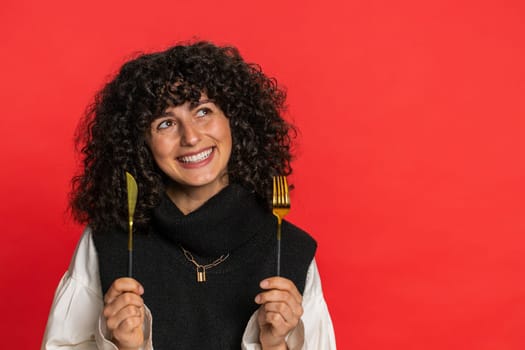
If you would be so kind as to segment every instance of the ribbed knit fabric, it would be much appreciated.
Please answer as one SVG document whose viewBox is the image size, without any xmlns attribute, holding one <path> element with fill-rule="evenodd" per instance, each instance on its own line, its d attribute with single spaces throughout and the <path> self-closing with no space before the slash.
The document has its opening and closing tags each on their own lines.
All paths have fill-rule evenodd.
<svg viewBox="0 0 525 350">
<path fill-rule="evenodd" d="M 258 285 L 262 279 L 275 275 L 276 263 L 276 218 L 257 201 L 256 197 L 238 185 L 229 185 L 192 214 L 185 215 L 165 196 L 154 213 L 153 233 L 146 235 L 135 235 L 134 254 L 134 276 L 145 288 L 144 301 L 153 314 L 153 345 L 156 350 L 179 349 L 240 349 L 242 335 L 249 319 L 258 306 L 254 301 L 255 295 L 261 291 Z M 302 293 L 304 287 L 307 270 L 315 254 L 316 243 L 308 234 L 287 222 L 283 222 L 281 269 L 282 276 L 292 280 Z M 127 233 L 113 230 L 93 235 L 98 254 L 102 287 L 104 294 L 114 280 L 125 275 L 127 268 Z M 206 271 L 207 282 L 197 283 L 195 266 L 182 255 L 181 245 L 190 252 L 200 264 L 208 264 L 223 254 L 229 254 L 227 260 Z"/>
</svg>

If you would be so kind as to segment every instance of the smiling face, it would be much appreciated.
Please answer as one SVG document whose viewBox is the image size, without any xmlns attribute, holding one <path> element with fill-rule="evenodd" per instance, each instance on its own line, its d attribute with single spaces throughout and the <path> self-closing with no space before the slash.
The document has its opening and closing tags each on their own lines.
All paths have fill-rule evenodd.
<svg viewBox="0 0 525 350">
<path fill-rule="evenodd" d="M 209 198 L 218 192 L 228 184 L 227 166 L 232 148 L 232 139 L 229 121 L 222 111 L 213 101 L 208 99 L 203 93 L 198 103 L 194 104 L 187 102 L 181 105 L 167 108 L 163 114 L 152 122 L 146 138 L 147 143 L 158 166 L 172 181 L 168 188 L 168 193 L 172 199 L 183 193 L 190 195 L 198 193 Z"/>
</svg>

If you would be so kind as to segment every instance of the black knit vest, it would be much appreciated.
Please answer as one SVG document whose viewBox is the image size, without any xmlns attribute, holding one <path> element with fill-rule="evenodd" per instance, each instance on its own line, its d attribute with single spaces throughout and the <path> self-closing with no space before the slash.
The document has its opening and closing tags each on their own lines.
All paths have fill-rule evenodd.
<svg viewBox="0 0 525 350">
<path fill-rule="evenodd" d="M 145 287 L 143 298 L 153 315 L 153 345 L 155 350 L 182 349 L 240 349 L 241 339 L 249 318 L 258 307 L 253 300 L 260 291 L 259 282 L 266 277 L 274 276 L 276 271 L 276 218 L 256 200 L 255 196 L 237 185 L 230 185 L 195 211 L 186 216 L 165 196 L 154 213 L 152 232 L 148 234 L 136 234 L 134 238 L 134 277 Z M 281 275 L 292 280 L 302 294 L 304 289 L 307 270 L 315 254 L 316 243 L 307 233 L 285 221 L 283 225 L 281 263 Z M 127 233 L 116 229 L 94 234 L 94 240 L 98 255 L 102 288 L 104 294 L 116 278 L 125 276 L 127 269 Z M 190 252 L 200 264 L 207 264 L 224 254 L 230 254 L 224 262 L 206 271 L 206 282 L 197 283 L 195 266 L 187 260 L 182 251 L 181 246 Z"/>
</svg>

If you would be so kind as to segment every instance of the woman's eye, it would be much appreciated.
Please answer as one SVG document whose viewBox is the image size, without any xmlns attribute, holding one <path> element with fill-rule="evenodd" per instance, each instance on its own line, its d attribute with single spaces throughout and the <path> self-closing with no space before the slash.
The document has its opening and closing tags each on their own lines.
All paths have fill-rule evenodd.
<svg viewBox="0 0 525 350">
<path fill-rule="evenodd" d="M 199 117 L 203 117 L 211 113 L 211 110 L 208 108 L 202 108 L 198 110 L 196 114 L 198 118 Z"/>
<path fill-rule="evenodd" d="M 173 125 L 174 125 L 174 122 L 171 120 L 164 120 L 157 125 L 157 129 L 160 130 L 168 128 Z"/>
</svg>

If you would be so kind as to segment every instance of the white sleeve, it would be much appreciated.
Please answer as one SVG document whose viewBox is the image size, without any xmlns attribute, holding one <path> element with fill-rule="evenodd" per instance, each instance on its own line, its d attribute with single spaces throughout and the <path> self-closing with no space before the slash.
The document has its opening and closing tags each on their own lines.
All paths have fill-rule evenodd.
<svg viewBox="0 0 525 350">
<path fill-rule="evenodd" d="M 314 258 L 308 270 L 302 304 L 304 312 L 302 317 L 297 327 L 288 335 L 286 340 L 289 350 L 336 350 L 335 336 L 332 323 L 322 291 L 320 278 L 316 263 Z M 258 311 L 256 311 L 250 319 L 245 330 L 242 341 L 242 350 L 260 350 L 261 346 L 259 342 L 259 329 L 257 321 L 257 317 Z"/>
<path fill-rule="evenodd" d="M 106 338 L 105 321 L 102 315 L 103 301 L 100 282 L 98 260 L 90 229 L 87 228 L 79 241 L 68 270 L 63 276 L 55 293 L 42 344 L 40 350 L 119 350 L 116 346 Z M 146 348 L 151 349 L 151 315 L 147 309 L 147 322 L 145 336 L 148 344 Z"/>
<path fill-rule="evenodd" d="M 323 295 L 320 277 L 315 260 L 314 260 L 310 266 L 306 281 L 305 290 L 303 297 L 303 305 L 304 313 L 302 317 L 304 328 L 304 343 L 302 350 L 336 350 L 335 336 L 332 323 L 326 302 Z M 291 333 L 290 338 L 295 334 Z"/>
<path fill-rule="evenodd" d="M 68 270 L 62 278 L 56 291 L 47 324 L 41 349 L 45 350 L 58 349 L 66 349 L 85 350 L 98 349 L 95 337 L 98 326 L 98 321 L 103 305 L 99 277 L 98 261 L 90 230 L 86 229 L 77 246 Z"/>
</svg>

